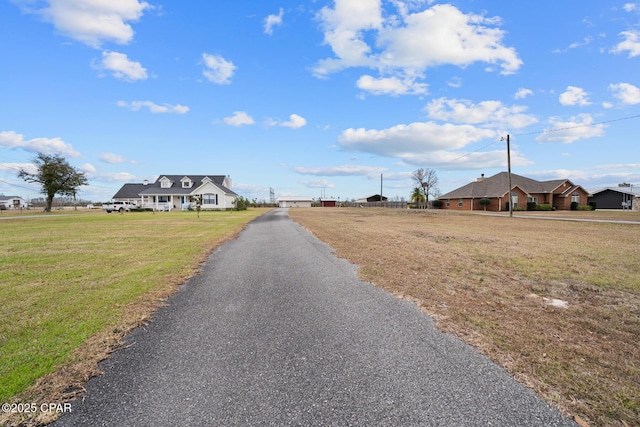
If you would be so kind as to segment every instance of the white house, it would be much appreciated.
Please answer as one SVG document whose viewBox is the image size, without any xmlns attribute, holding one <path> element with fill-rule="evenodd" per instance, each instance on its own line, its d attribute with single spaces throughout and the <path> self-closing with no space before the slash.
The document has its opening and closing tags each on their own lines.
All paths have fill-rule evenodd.
<svg viewBox="0 0 640 427">
<path fill-rule="evenodd" d="M 28 206 L 26 201 L 20 197 L 16 196 L 10 196 L 0 195 L 0 208 L 5 209 L 18 209 L 27 208 Z"/>
<path fill-rule="evenodd" d="M 167 211 L 174 210 L 186 210 L 193 206 L 194 196 L 202 195 L 202 202 L 201 209 L 206 210 L 219 210 L 232 209 L 238 195 L 231 190 L 232 183 L 230 176 L 220 175 L 160 175 L 154 183 L 145 182 L 141 183 L 132 183 L 126 184 L 114 195 L 113 199 L 119 201 L 132 201 L 144 208 L 150 208 Z"/>
<path fill-rule="evenodd" d="M 305 197 L 279 197 L 278 200 L 278 206 L 282 208 L 299 207 L 305 207 L 309 208 L 312 207 L 313 198 Z"/>
</svg>

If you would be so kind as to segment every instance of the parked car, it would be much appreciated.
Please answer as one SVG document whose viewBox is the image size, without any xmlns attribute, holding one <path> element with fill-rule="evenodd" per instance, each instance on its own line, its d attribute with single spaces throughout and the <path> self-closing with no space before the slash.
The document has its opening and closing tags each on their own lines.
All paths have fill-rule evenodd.
<svg viewBox="0 0 640 427">
<path fill-rule="evenodd" d="M 120 212 L 129 211 L 138 207 L 136 203 L 128 201 L 114 201 L 107 204 L 102 204 L 102 209 L 109 213 L 116 211 Z"/>
</svg>

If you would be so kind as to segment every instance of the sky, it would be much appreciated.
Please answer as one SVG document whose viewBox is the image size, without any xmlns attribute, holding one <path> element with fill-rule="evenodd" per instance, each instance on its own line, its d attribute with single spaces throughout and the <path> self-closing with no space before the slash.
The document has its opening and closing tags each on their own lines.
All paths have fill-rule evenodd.
<svg viewBox="0 0 640 427">
<path fill-rule="evenodd" d="M 415 185 L 411 174 L 418 168 L 433 169 L 442 195 L 483 175 L 488 176 L 507 170 L 507 134 L 510 141 L 511 172 L 538 180 L 567 179 L 591 191 L 625 182 L 640 186 L 640 1 L 596 0 L 539 0 L 535 2 L 475 0 L 442 2 L 431 0 L 187 1 L 169 0 L 0 0 L 0 193 L 29 199 L 40 196 L 40 188 L 17 177 L 19 170 L 33 171 L 36 153 L 61 154 L 90 180 L 77 194 L 83 200 L 108 201 L 125 182 L 153 181 L 160 175 L 230 175 L 235 192 L 250 199 L 269 200 L 271 188 L 277 196 L 331 197 L 346 201 L 381 193 L 392 199 L 408 199 Z"/>
</svg>

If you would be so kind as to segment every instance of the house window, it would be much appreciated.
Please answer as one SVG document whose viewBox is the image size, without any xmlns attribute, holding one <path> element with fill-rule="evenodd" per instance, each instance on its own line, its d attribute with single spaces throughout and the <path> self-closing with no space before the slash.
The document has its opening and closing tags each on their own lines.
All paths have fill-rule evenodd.
<svg viewBox="0 0 640 427">
<path fill-rule="evenodd" d="M 171 181 L 167 179 L 161 181 L 161 188 L 170 188 L 171 186 Z"/>
<path fill-rule="evenodd" d="M 450 199 L 447 199 L 446 202 L 446 207 L 450 207 L 450 201 L 451 203 Z"/>
<path fill-rule="evenodd" d="M 218 205 L 218 195 L 216 194 L 204 194 L 202 197 L 202 204 L 205 205 Z"/>
<path fill-rule="evenodd" d="M 169 201 L 170 196 L 158 196 L 158 202 L 161 203 L 168 203 Z"/>
<path fill-rule="evenodd" d="M 579 193 L 576 192 L 572 194 L 571 198 L 571 202 L 574 203 L 579 203 L 580 201 L 580 197 Z"/>
<path fill-rule="evenodd" d="M 458 207 L 462 207 L 463 205 L 463 199 L 461 198 L 459 199 L 458 200 Z"/>
<path fill-rule="evenodd" d="M 529 197 L 528 200 L 528 202 L 532 202 L 537 204 L 538 202 L 538 198 L 536 197 Z"/>
<path fill-rule="evenodd" d="M 518 194 L 514 192 L 512 192 L 511 195 L 511 200 L 513 208 L 516 208 L 518 205 Z"/>
<path fill-rule="evenodd" d="M 182 188 L 191 188 L 192 186 L 192 182 L 190 181 L 183 181 L 182 184 Z"/>
</svg>

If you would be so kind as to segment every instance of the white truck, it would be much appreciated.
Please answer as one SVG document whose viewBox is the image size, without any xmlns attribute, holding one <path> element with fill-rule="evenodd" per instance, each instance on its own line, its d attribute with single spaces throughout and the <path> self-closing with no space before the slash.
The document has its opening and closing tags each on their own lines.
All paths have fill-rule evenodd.
<svg viewBox="0 0 640 427">
<path fill-rule="evenodd" d="M 128 212 L 133 209 L 137 209 L 137 204 L 133 202 L 127 201 L 113 201 L 102 205 L 102 209 L 109 213 L 114 211 L 121 212 L 127 211 Z"/>
</svg>

